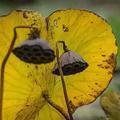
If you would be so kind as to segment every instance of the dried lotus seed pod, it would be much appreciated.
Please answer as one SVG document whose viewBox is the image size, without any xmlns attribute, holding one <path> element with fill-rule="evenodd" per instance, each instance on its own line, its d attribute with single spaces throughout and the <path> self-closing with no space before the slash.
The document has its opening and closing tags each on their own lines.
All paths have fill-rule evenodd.
<svg viewBox="0 0 120 120">
<path fill-rule="evenodd" d="M 20 59 L 25 62 L 30 63 L 37 64 L 48 63 L 53 61 L 55 57 L 54 52 L 50 47 L 47 41 L 43 40 L 39 38 L 35 38 L 31 40 L 31 39 L 26 40 L 20 45 L 13 49 L 13 53 Z"/>
<path fill-rule="evenodd" d="M 64 75 L 70 75 L 75 74 L 81 72 L 87 68 L 88 67 L 88 63 L 84 60 L 83 59 L 81 56 L 76 53 L 72 51 L 68 51 L 64 53 L 60 56 L 60 61 L 62 69 Z M 58 64 L 55 64 L 55 65 L 52 72 L 54 73 L 52 74 L 60 75 L 58 67 Z"/>
</svg>

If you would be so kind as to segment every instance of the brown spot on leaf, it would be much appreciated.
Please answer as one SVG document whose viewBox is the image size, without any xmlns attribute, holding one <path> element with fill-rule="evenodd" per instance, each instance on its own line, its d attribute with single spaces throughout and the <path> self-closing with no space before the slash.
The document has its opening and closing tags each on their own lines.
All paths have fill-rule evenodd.
<svg viewBox="0 0 120 120">
<path fill-rule="evenodd" d="M 103 57 L 107 56 L 103 54 L 104 55 L 100 55 Z"/>
<path fill-rule="evenodd" d="M 98 64 L 97 66 L 103 69 L 104 69 L 104 66 L 102 64 Z"/>
<path fill-rule="evenodd" d="M 70 99 L 69 104 L 72 111 L 73 112 L 74 111 L 76 107 L 75 106 Z"/>
<path fill-rule="evenodd" d="M 109 69 L 111 67 L 106 65 L 105 68 L 105 69 Z"/>
<path fill-rule="evenodd" d="M 75 99 L 78 97 L 74 96 L 74 100 Z"/>
<path fill-rule="evenodd" d="M 17 12 L 21 12 L 23 11 L 19 9 L 17 10 L 15 11 Z"/>
<path fill-rule="evenodd" d="M 94 96 L 92 94 L 88 94 L 90 96 Z"/>
<path fill-rule="evenodd" d="M 57 27 L 58 27 L 58 23 L 57 19 L 54 19 L 54 26 Z"/>
<path fill-rule="evenodd" d="M 101 64 L 96 65 L 99 66 L 99 67 L 103 65 Z"/>
<path fill-rule="evenodd" d="M 111 72 L 110 70 L 108 73 L 109 75 L 113 73 Z"/>
<path fill-rule="evenodd" d="M 58 20 L 62 19 L 60 18 L 62 17 L 58 17 Z"/>
<path fill-rule="evenodd" d="M 115 62 L 116 64 L 115 59 L 115 55 L 112 53 L 109 57 L 108 59 L 102 61 L 105 62 L 109 65 L 109 67 L 107 66 L 104 67 L 107 69 L 111 67 L 114 68 L 115 66 Z"/>
<path fill-rule="evenodd" d="M 79 106 L 83 106 L 85 104 L 83 102 L 79 102 Z"/>
<path fill-rule="evenodd" d="M 36 65 L 35 67 L 37 71 L 38 67 L 38 66 Z"/>
<path fill-rule="evenodd" d="M 32 73 L 30 71 L 27 75 L 27 79 L 28 78 L 32 77 Z"/>
<path fill-rule="evenodd" d="M 63 30 L 64 32 L 68 32 L 69 31 L 68 27 L 65 27 L 67 26 L 63 24 Z"/>
<path fill-rule="evenodd" d="M 24 11 L 23 16 L 26 20 L 28 17 L 27 13 L 28 12 Z"/>
<path fill-rule="evenodd" d="M 98 83 L 95 83 L 95 85 L 98 85 Z"/>
</svg>

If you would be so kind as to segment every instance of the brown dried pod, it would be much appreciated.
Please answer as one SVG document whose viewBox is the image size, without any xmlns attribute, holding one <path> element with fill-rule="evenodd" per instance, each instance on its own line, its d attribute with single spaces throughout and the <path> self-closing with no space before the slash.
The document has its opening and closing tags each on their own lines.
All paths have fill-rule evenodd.
<svg viewBox="0 0 120 120">
<path fill-rule="evenodd" d="M 88 63 L 83 60 L 83 58 L 78 54 L 72 51 L 68 50 L 67 52 L 63 53 L 60 57 L 60 61 L 62 69 L 64 75 L 70 75 L 75 74 L 81 72 L 87 68 L 88 67 Z M 60 75 L 58 67 L 58 64 L 55 64 L 55 65 L 52 72 L 53 74 Z"/>
<path fill-rule="evenodd" d="M 25 62 L 30 63 L 36 64 L 49 63 L 53 61 L 55 57 L 54 51 L 51 49 L 47 41 L 41 39 L 37 37 L 33 39 L 28 39 L 26 40 L 20 45 L 13 49 L 13 53 L 20 59 Z"/>
</svg>

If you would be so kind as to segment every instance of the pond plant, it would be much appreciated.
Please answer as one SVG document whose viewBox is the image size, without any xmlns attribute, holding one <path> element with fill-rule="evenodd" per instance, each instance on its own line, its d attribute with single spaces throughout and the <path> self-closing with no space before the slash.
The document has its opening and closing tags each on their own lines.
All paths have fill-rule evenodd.
<svg viewBox="0 0 120 120">
<path fill-rule="evenodd" d="M 111 120 L 119 120 L 120 118 L 120 93 L 119 93 L 115 91 L 110 91 L 101 96 L 100 103 L 106 115 L 106 116 L 105 120 L 108 120 L 106 119 Z"/>
<path fill-rule="evenodd" d="M 65 10 L 58 10 L 54 12 L 46 18 L 42 17 L 42 15 L 36 11 L 22 10 L 15 10 L 8 14 L 0 17 L 0 65 L 1 69 L 0 78 L 0 114 L 1 120 L 65 120 L 73 120 L 73 114 L 78 107 L 89 104 L 94 101 L 106 89 L 112 78 L 116 63 L 116 57 L 117 51 L 116 40 L 112 31 L 111 27 L 106 20 L 94 13 L 87 10 L 67 9 Z"/>
</svg>

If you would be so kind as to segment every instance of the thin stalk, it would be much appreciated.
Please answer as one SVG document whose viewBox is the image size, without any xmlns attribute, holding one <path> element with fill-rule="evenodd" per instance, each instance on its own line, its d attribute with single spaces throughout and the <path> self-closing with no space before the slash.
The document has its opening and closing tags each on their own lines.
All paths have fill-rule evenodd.
<svg viewBox="0 0 120 120">
<path fill-rule="evenodd" d="M 66 103 L 69 116 L 70 120 L 74 120 L 73 119 L 71 108 L 69 104 L 69 101 L 66 87 L 63 73 L 60 62 L 59 57 L 59 51 L 57 43 L 56 44 L 56 54 L 58 67 L 61 78 L 62 84 L 64 95 L 64 96 Z"/>
<path fill-rule="evenodd" d="M 69 120 L 69 115 L 65 112 L 63 108 L 62 108 L 51 100 L 48 96 L 44 96 L 45 100 L 54 108 L 62 114 L 66 120 Z"/>
<path fill-rule="evenodd" d="M 13 49 L 17 36 L 17 34 L 16 29 L 19 28 L 32 28 L 34 27 L 26 26 L 18 26 L 14 28 L 14 36 L 11 43 L 9 48 L 2 62 L 1 69 L 0 73 L 1 72 L 0 76 L 1 74 L 0 79 L 0 120 L 2 120 L 2 116 L 3 102 L 3 98 L 4 84 L 4 79 L 5 75 L 4 77 L 5 67 L 7 62 Z"/>
</svg>

